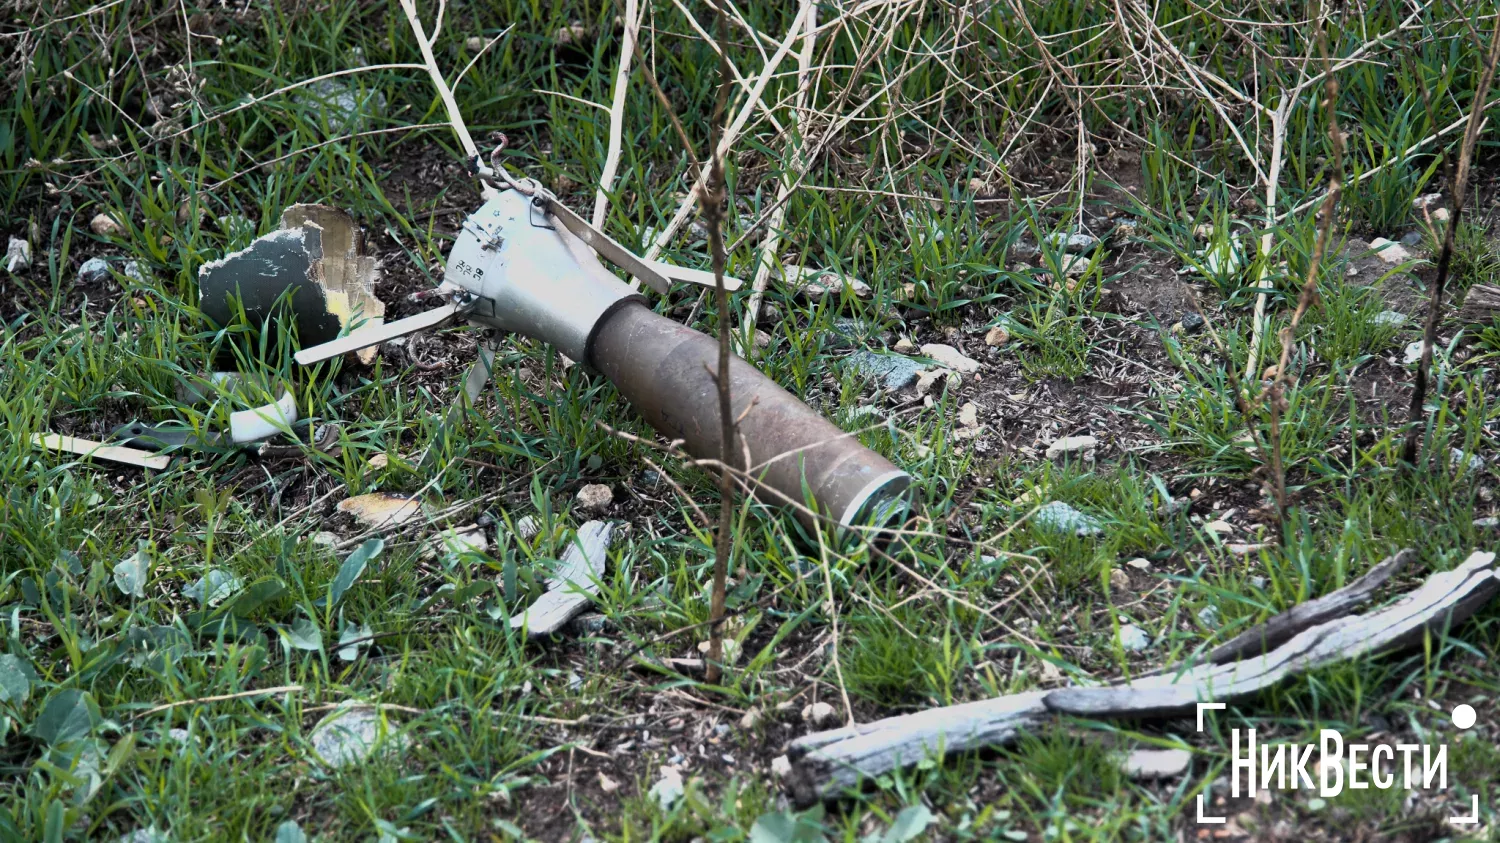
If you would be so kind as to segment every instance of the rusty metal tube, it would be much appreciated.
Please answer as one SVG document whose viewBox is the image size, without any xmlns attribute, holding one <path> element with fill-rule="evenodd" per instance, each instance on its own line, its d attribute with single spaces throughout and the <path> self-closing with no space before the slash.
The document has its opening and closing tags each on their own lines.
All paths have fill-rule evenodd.
<svg viewBox="0 0 1500 843">
<path fill-rule="evenodd" d="M 910 476 L 816 412 L 736 355 L 731 361 L 731 403 L 739 423 L 733 464 L 759 480 L 758 498 L 770 504 L 805 503 L 810 495 L 820 513 L 836 521 L 841 528 L 886 526 L 904 511 Z M 718 347 L 715 340 L 660 315 L 633 301 L 605 316 L 595 327 L 589 345 L 587 362 L 608 378 L 646 421 L 666 436 L 683 441 L 686 452 L 698 458 L 717 459 L 721 456 L 717 389 L 712 373 L 717 371 Z M 816 520 L 799 510 L 799 519 L 811 529 Z"/>
</svg>

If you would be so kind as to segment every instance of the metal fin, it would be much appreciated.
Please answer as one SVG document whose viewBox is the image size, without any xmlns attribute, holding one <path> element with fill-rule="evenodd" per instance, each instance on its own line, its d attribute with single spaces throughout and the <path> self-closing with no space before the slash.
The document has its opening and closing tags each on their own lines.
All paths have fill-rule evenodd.
<svg viewBox="0 0 1500 843">
<path fill-rule="evenodd" d="M 699 285 L 713 290 L 716 286 L 715 275 L 711 272 L 677 266 L 659 261 L 651 261 L 655 268 L 663 275 L 671 279 Z M 743 286 L 743 280 L 726 275 L 724 279 L 725 290 L 732 292 L 738 290 Z"/>
<path fill-rule="evenodd" d="M 642 259 L 574 213 L 554 197 L 547 195 L 544 199 L 549 213 L 561 224 L 600 255 L 640 279 L 648 286 L 660 293 L 666 294 L 670 288 L 670 281 L 658 271 L 658 265 Z"/>
<path fill-rule="evenodd" d="M 459 312 L 460 306 L 451 303 L 426 312 L 375 327 L 359 330 L 349 335 L 296 352 L 294 356 L 299 365 L 308 365 L 330 359 L 354 351 L 434 327 L 451 318 Z"/>
</svg>

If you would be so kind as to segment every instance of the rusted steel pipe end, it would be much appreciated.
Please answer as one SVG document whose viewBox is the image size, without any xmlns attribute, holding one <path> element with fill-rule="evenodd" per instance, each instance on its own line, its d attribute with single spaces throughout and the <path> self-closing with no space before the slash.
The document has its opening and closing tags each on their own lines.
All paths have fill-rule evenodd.
<svg viewBox="0 0 1500 843">
<path fill-rule="evenodd" d="M 837 524 L 840 542 L 870 528 L 887 528 L 906 514 L 911 476 L 803 403 L 736 355 L 730 363 L 731 405 L 738 422 L 732 465 L 753 479 L 756 497 L 774 505 L 799 504 L 798 519 L 811 531 L 831 521 Z M 717 387 L 712 373 L 717 371 L 718 349 L 716 341 L 631 301 L 605 316 L 593 331 L 586 361 L 610 380 L 647 422 L 669 438 L 682 440 L 687 453 L 701 459 L 719 459 L 721 454 Z"/>
</svg>

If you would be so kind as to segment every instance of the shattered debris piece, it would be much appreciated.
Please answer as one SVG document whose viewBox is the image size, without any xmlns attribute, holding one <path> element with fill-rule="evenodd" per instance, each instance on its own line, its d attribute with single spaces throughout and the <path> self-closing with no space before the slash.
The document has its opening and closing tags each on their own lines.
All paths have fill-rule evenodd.
<svg viewBox="0 0 1500 843">
<path fill-rule="evenodd" d="M 1478 471 L 1483 469 L 1486 464 L 1484 458 L 1476 454 L 1467 454 L 1462 450 L 1458 448 L 1450 448 L 1450 465 L 1457 467 L 1461 466 L 1466 468 L 1470 471 Z"/>
<path fill-rule="evenodd" d="M 945 380 L 948 385 L 956 386 L 956 380 L 959 376 L 953 370 L 941 368 L 923 371 L 918 378 L 916 385 L 916 392 L 919 397 L 927 395 L 936 385 L 939 380 Z"/>
<path fill-rule="evenodd" d="M 1065 252 L 1077 254 L 1089 251 L 1098 245 L 1099 241 L 1096 237 L 1087 234 L 1077 233 L 1056 233 L 1046 236 L 1045 243 L 1054 248 L 1062 248 Z"/>
<path fill-rule="evenodd" d="M 1149 561 L 1143 557 L 1138 557 L 1128 560 L 1125 564 L 1128 566 L 1143 571 L 1148 570 L 1151 566 Z"/>
<path fill-rule="evenodd" d="M 358 521 L 368 527 L 383 527 L 400 525 L 421 516 L 422 512 L 421 502 L 417 499 L 404 497 L 386 493 L 371 493 L 345 499 L 336 506 L 337 511 L 350 514 Z"/>
<path fill-rule="evenodd" d="M 1171 749 L 1163 750 L 1139 749 L 1130 752 L 1122 761 L 1121 769 L 1130 778 L 1136 780 L 1156 780 L 1176 778 L 1186 772 L 1191 763 L 1192 755 L 1189 750 Z"/>
<path fill-rule="evenodd" d="M 204 607 L 213 607 L 239 592 L 244 586 L 243 578 L 222 569 L 210 569 L 199 580 L 182 590 L 183 597 L 195 600 Z"/>
<path fill-rule="evenodd" d="M 306 86 L 307 95 L 300 98 L 305 102 L 321 106 L 330 126 L 348 131 L 358 129 L 372 117 L 379 117 L 385 112 L 386 100 L 384 93 L 377 89 L 370 88 L 364 89 L 337 79 L 323 79 Z"/>
<path fill-rule="evenodd" d="M 821 298 L 842 293 L 845 288 L 855 295 L 862 298 L 869 297 L 873 292 L 872 288 L 865 282 L 853 276 L 841 275 L 831 270 L 808 267 L 788 263 L 782 265 L 780 276 L 783 283 L 808 298 Z"/>
<path fill-rule="evenodd" d="M 364 254 L 363 236 L 351 217 L 338 209 L 321 205 L 292 205 L 283 213 L 281 228 L 253 241 L 247 248 L 206 264 L 199 269 L 200 309 L 218 326 L 233 323 L 238 311 L 231 302 L 237 298 L 253 323 L 268 322 L 288 289 L 296 321 L 298 341 L 305 348 L 325 343 L 356 327 L 372 328 L 384 324 L 385 305 L 373 294 L 379 274 L 375 259 Z M 372 363 L 379 348 L 371 347 L 357 352 L 361 361 Z"/>
<path fill-rule="evenodd" d="M 373 754 L 382 742 L 382 718 L 378 713 L 368 708 L 342 708 L 331 713 L 317 724 L 310 734 L 313 750 L 320 761 L 332 768 L 345 768 L 363 761 Z M 394 747 L 401 741 L 391 741 Z"/>
<path fill-rule="evenodd" d="M 90 220 L 90 228 L 95 234 L 103 236 L 113 236 L 121 234 L 124 230 L 122 225 L 113 217 L 104 213 L 99 213 Z"/>
<path fill-rule="evenodd" d="M 602 521 L 589 521 L 579 528 L 547 582 L 547 591 L 528 607 L 510 618 L 511 629 L 525 628 L 529 636 L 538 637 L 552 634 L 588 606 L 591 596 L 597 592 L 605 570 L 608 550 L 616 528 L 615 524 Z"/>
<path fill-rule="evenodd" d="M 669 810 L 685 793 L 684 783 L 680 772 L 675 767 L 663 765 L 660 769 L 660 779 L 648 790 L 648 795 L 657 802 L 663 810 Z"/>
<path fill-rule="evenodd" d="M 787 776 L 791 773 L 792 769 L 791 763 L 787 755 L 779 755 L 772 759 L 770 769 L 772 774 L 777 778 L 783 778 Z"/>
<path fill-rule="evenodd" d="M 295 401 L 291 391 L 284 391 L 281 397 L 274 403 L 246 410 L 235 412 L 230 415 L 230 436 L 232 441 L 238 444 L 260 441 L 276 435 L 287 429 L 299 419 Z"/>
<path fill-rule="evenodd" d="M 610 486 L 602 484 L 589 484 L 581 488 L 575 496 L 575 501 L 579 508 L 589 511 L 601 511 L 607 508 L 613 501 L 613 492 Z"/>
<path fill-rule="evenodd" d="M 28 269 L 31 263 L 31 249 L 28 241 L 14 237 L 9 237 L 6 255 L 6 271 L 13 273 L 19 273 Z"/>
<path fill-rule="evenodd" d="M 1098 447 L 1098 440 L 1093 435 L 1081 435 L 1060 438 L 1049 445 L 1046 451 L 1046 458 L 1054 460 L 1063 455 L 1079 455 L 1086 459 L 1090 459 Z"/>
<path fill-rule="evenodd" d="M 1429 193 L 1416 197 L 1412 202 L 1412 209 L 1418 211 L 1428 208 L 1442 200 L 1442 193 Z"/>
<path fill-rule="evenodd" d="M 1407 316 L 1399 311 L 1390 310 L 1386 310 L 1377 314 L 1370 319 L 1370 325 L 1377 327 L 1402 327 L 1407 321 Z"/>
<path fill-rule="evenodd" d="M 1182 314 L 1182 319 L 1177 325 L 1182 327 L 1182 333 L 1199 333 L 1206 324 L 1203 320 L 1203 315 L 1196 311 L 1188 311 L 1187 314 Z"/>
<path fill-rule="evenodd" d="M 921 345 L 920 351 L 922 355 L 932 359 L 942 366 L 964 374 L 976 373 L 980 368 L 980 363 L 966 356 L 951 345 L 934 343 Z"/>
<path fill-rule="evenodd" d="M 1417 340 L 1405 346 L 1403 353 L 1403 364 L 1410 365 L 1418 363 L 1422 357 L 1423 345 L 1423 340 Z"/>
<path fill-rule="evenodd" d="M 1037 510 L 1031 518 L 1031 523 L 1042 529 L 1055 533 L 1082 536 L 1097 535 L 1103 533 L 1103 525 L 1098 519 L 1080 511 L 1065 502 L 1053 501 Z"/>
<path fill-rule="evenodd" d="M 155 470 L 164 470 L 170 465 L 171 457 L 133 448 L 109 445 L 91 440 L 49 433 L 32 435 L 33 445 L 44 450 L 69 452 L 80 456 L 98 458 Z"/>
<path fill-rule="evenodd" d="M 81 283 L 92 284 L 108 280 L 110 276 L 109 263 L 102 258 L 95 257 L 83 262 L 78 271 L 78 278 Z"/>
<path fill-rule="evenodd" d="M 927 367 L 919 362 L 900 356 L 878 353 L 866 350 L 862 350 L 847 357 L 847 364 L 864 377 L 879 380 L 884 389 L 893 392 L 903 389 L 916 380 Z"/>
<path fill-rule="evenodd" d="M 529 540 L 535 537 L 540 531 L 540 524 L 535 516 L 528 515 L 523 517 L 516 522 L 514 526 L 514 531 L 516 536 L 523 540 Z"/>
<path fill-rule="evenodd" d="M 1401 264 L 1411 259 L 1410 253 L 1400 243 L 1377 237 L 1370 242 L 1370 248 L 1377 253 L 1381 260 L 1388 264 Z"/>
<path fill-rule="evenodd" d="M 1121 625 L 1117 635 L 1117 641 L 1123 649 L 1133 652 L 1144 651 L 1150 647 L 1150 638 L 1144 630 L 1133 624 Z"/>
</svg>

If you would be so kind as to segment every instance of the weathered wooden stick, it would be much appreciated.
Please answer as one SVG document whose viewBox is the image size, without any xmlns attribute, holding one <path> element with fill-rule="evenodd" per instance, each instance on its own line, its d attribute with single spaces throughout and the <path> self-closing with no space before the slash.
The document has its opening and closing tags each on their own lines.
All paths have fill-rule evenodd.
<svg viewBox="0 0 1500 843">
<path fill-rule="evenodd" d="M 1486 324 L 1500 318 L 1500 287 L 1485 285 L 1473 285 L 1466 293 L 1458 315 L 1459 320 L 1467 324 Z"/>
<path fill-rule="evenodd" d="M 1426 633 L 1464 620 L 1500 590 L 1493 553 L 1475 552 L 1457 569 L 1432 575 L 1422 586 L 1391 605 L 1364 616 L 1342 616 L 1302 630 L 1271 652 L 1223 665 L 1209 664 L 1103 688 L 1070 688 L 1047 692 L 1030 692 L 935 709 L 811 735 L 793 741 L 787 752 L 794 765 L 787 784 L 799 805 L 836 797 L 861 781 L 919 761 L 925 757 L 1007 744 L 1059 714 L 1093 717 L 1137 717 L 1191 712 L 1198 702 L 1227 701 L 1251 695 L 1286 678 L 1342 660 L 1393 650 L 1417 641 Z M 1400 555 L 1381 564 L 1399 567 Z M 1263 627 L 1252 632 L 1263 637 Z"/>
<path fill-rule="evenodd" d="M 511 617 L 510 626 L 514 629 L 525 628 L 531 638 L 553 634 L 588 605 L 590 596 L 598 592 L 599 582 L 604 573 L 610 541 L 616 525 L 610 522 L 590 521 L 579 528 L 574 540 L 563 554 L 558 568 L 549 580 L 547 591 L 525 610 Z"/>
<path fill-rule="evenodd" d="M 1404 549 L 1382 561 L 1353 583 L 1321 597 L 1297 605 L 1244 632 L 1210 652 L 1206 661 L 1211 664 L 1222 664 L 1261 654 L 1277 647 L 1306 629 L 1346 615 L 1356 606 L 1368 601 L 1375 591 L 1416 556 L 1412 549 Z"/>
</svg>

